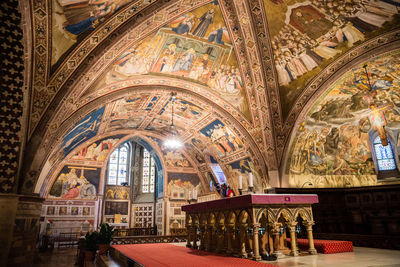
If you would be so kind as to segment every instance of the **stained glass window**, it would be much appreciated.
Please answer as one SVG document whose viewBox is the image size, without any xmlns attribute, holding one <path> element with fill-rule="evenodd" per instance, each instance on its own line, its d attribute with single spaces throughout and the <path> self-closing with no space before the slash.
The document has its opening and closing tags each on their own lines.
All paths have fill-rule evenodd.
<svg viewBox="0 0 400 267">
<path fill-rule="evenodd" d="M 388 145 L 387 146 L 383 146 L 381 140 L 379 136 L 377 136 L 374 141 L 374 148 L 378 166 L 379 171 L 394 170 L 396 169 L 396 165 L 394 157 L 394 154 L 392 150 L 390 141 L 388 141 Z"/>
<path fill-rule="evenodd" d="M 146 149 L 144 149 L 143 158 L 143 162 L 142 183 L 142 192 L 145 193 L 154 193 L 155 176 L 156 174 L 154 159 Z"/>
<path fill-rule="evenodd" d="M 130 149 L 129 144 L 125 143 L 115 150 L 111 155 L 108 165 L 108 180 L 107 185 L 121 185 L 124 183 L 129 182 L 129 175 L 128 171 L 130 167 L 129 164 L 129 157 Z"/>
</svg>

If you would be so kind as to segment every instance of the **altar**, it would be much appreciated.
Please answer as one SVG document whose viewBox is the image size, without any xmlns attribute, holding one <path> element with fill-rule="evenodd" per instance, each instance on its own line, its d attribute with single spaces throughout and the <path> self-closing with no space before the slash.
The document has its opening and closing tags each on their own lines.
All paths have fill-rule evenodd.
<svg viewBox="0 0 400 267">
<path fill-rule="evenodd" d="M 220 253 L 257 260 L 261 260 L 261 254 L 267 254 L 268 250 L 278 257 L 282 256 L 280 239 L 283 230 L 290 234 L 290 255 L 295 256 L 299 255 L 297 244 L 297 233 L 302 226 L 307 233 L 308 245 L 308 253 L 317 254 L 314 244 L 312 229 L 314 223 L 311 204 L 318 203 L 318 196 L 314 194 L 250 194 L 182 206 L 182 211 L 186 212 L 187 247 Z M 197 240 L 200 240 L 199 246 Z"/>
</svg>

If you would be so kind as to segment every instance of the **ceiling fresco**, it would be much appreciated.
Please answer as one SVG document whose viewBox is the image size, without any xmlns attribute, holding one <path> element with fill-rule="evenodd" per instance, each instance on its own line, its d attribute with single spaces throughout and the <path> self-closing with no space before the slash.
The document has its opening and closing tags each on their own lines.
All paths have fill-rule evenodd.
<svg viewBox="0 0 400 267">
<path fill-rule="evenodd" d="M 63 55 L 91 32 L 108 19 L 121 8 L 133 0 L 60 0 L 51 0 L 51 22 L 52 48 L 51 63 L 53 67 Z"/>
<path fill-rule="evenodd" d="M 350 73 L 341 75 L 360 62 L 374 56 L 400 48 L 399 5 L 396 1 L 362 0 L 307 1 L 293 0 L 175 0 L 168 1 L 133 0 L 50 0 L 29 0 L 24 9 L 26 20 L 32 30 L 27 36 L 27 60 L 33 64 L 29 92 L 29 109 L 26 139 L 28 156 L 24 157 L 24 177 L 22 192 L 32 191 L 39 176 L 45 178 L 43 166 L 59 163 L 57 173 L 64 166 L 74 166 L 86 160 L 98 168 L 113 145 L 115 134 L 136 134 L 150 137 L 162 148 L 163 139 L 170 134 L 171 114 L 171 92 L 178 92 L 174 113 L 175 123 L 179 136 L 185 144 L 181 155 L 167 154 L 174 163 L 188 168 L 199 168 L 206 174 L 207 157 L 212 156 L 217 160 L 228 179 L 236 179 L 239 173 L 247 174 L 249 168 L 254 170 L 256 184 L 263 189 L 270 182 L 269 174 L 288 175 L 291 186 L 300 186 L 310 177 L 318 176 L 321 167 L 308 156 L 306 167 L 298 167 L 304 160 L 305 151 L 311 151 L 311 138 L 320 140 L 320 150 L 330 132 L 337 131 L 339 138 L 349 152 L 347 136 L 355 135 L 357 127 L 368 128 L 362 85 L 366 81 L 355 82 Z M 337 169 L 336 152 L 329 153 L 329 148 L 320 157 L 326 166 L 325 175 L 342 176 L 335 183 L 340 186 L 349 182 L 346 175 L 354 175 L 355 164 L 361 165 L 358 175 L 371 176 L 359 184 L 373 183 L 368 151 L 360 156 L 343 157 L 349 166 Z M 391 89 L 377 88 L 377 97 L 384 99 L 380 104 L 396 107 L 396 95 L 397 73 L 386 68 L 375 58 L 370 64 L 369 71 L 379 76 L 384 72 L 387 77 L 376 83 L 375 87 L 392 84 Z M 390 110 L 385 111 L 390 128 L 397 137 L 396 114 Z M 313 106 L 299 133 L 294 127 L 312 105 Z M 363 132 L 359 134 L 361 142 L 352 142 L 364 151 L 366 137 Z M 330 95 L 338 84 L 348 86 L 334 96 Z M 329 92 L 314 105 L 314 101 L 331 85 Z M 292 157 L 284 161 L 289 149 L 294 152 Z M 311 181 L 322 186 L 330 186 L 323 182 Z M 353 75 L 361 71 L 358 65 L 353 71 Z M 279 178 L 275 178 L 274 186 L 279 186 Z M 296 135 L 292 146 L 290 137 Z M 359 120 L 366 123 L 360 127 Z"/>
<path fill-rule="evenodd" d="M 279 0 L 264 0 L 271 38 L 271 43 L 273 50 L 278 81 L 280 88 L 281 102 L 283 113 L 287 114 L 294 101 L 302 91 L 305 84 L 330 63 L 352 47 L 381 33 L 397 27 L 400 21 L 399 12 L 399 3 L 392 1 L 352 1 L 336 0 L 328 2 L 321 0 L 304 1 L 292 0 L 287 1 Z"/>
<path fill-rule="evenodd" d="M 233 105 L 249 118 L 249 113 L 243 80 L 232 43 L 219 6 L 218 1 L 213 1 L 181 16 L 159 29 L 153 34 L 128 49 L 119 56 L 105 73 L 86 94 L 116 82 L 131 79 L 141 75 L 152 74 L 178 78 L 203 85 Z"/>
<path fill-rule="evenodd" d="M 368 77 L 361 65 L 349 71 L 334 83 L 309 111 L 306 119 L 301 125 L 293 142 L 288 163 L 289 185 L 293 187 L 300 187 L 310 184 L 314 187 L 364 186 L 377 184 L 377 177 L 371 151 L 371 145 L 370 134 L 376 131 L 370 121 L 375 119 L 373 111 L 370 107 L 370 101 L 374 100 L 377 108 L 383 112 L 386 120 L 386 130 L 394 143 L 400 144 L 400 62 L 400 49 L 368 61 Z M 372 94 L 369 90 L 368 78 L 369 77 L 372 87 Z"/>
</svg>

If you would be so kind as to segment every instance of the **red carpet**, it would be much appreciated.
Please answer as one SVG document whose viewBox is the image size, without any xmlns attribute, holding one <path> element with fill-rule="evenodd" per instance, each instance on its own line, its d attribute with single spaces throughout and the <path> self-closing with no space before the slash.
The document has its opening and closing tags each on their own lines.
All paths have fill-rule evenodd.
<svg viewBox="0 0 400 267">
<path fill-rule="evenodd" d="M 166 243 L 151 244 L 141 244 L 119 245 L 113 245 L 113 247 L 129 258 L 142 265 L 148 267 L 169 266 L 173 267 L 178 266 L 183 266 L 187 267 L 192 266 L 204 266 L 215 267 L 228 266 L 232 267 L 237 266 L 252 266 L 259 267 L 275 266 L 277 265 L 266 264 L 250 260 L 232 257 L 228 257 L 216 254 L 174 245 Z"/>
<path fill-rule="evenodd" d="M 335 253 L 349 252 L 353 252 L 353 246 L 351 241 L 328 240 L 314 240 L 314 246 L 318 253 L 328 254 Z M 309 246 L 309 244 L 308 239 L 298 239 L 298 245 L 301 251 L 302 250 L 308 250 Z M 290 239 L 287 239 L 289 246 L 290 244 Z"/>
</svg>

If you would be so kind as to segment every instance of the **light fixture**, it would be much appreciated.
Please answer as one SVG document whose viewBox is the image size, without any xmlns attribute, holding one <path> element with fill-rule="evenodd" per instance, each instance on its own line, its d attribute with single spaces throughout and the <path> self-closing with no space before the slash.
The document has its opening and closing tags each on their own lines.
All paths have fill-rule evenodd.
<svg viewBox="0 0 400 267">
<path fill-rule="evenodd" d="M 181 142 L 178 138 L 177 135 L 177 131 L 174 124 L 174 105 L 176 101 L 176 92 L 172 92 L 171 94 L 172 110 L 172 116 L 170 128 L 170 136 L 165 140 L 164 144 L 165 148 L 172 150 L 174 150 L 178 149 L 182 147 L 182 143 Z"/>
</svg>

